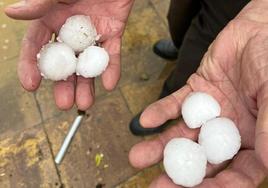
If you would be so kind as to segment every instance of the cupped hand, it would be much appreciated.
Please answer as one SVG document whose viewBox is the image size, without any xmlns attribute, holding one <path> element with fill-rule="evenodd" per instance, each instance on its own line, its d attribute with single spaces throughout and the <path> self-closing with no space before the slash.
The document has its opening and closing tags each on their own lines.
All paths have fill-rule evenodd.
<svg viewBox="0 0 268 188">
<path fill-rule="evenodd" d="M 41 76 L 37 66 L 36 54 L 40 51 L 41 47 L 49 41 L 53 34 L 57 34 L 67 18 L 73 15 L 81 14 L 90 16 L 98 32 L 101 36 L 100 43 L 108 52 L 110 57 L 110 61 L 108 66 L 104 73 L 101 75 L 104 88 L 111 91 L 116 85 L 120 77 L 120 55 L 121 39 L 128 16 L 134 0 L 37 0 L 26 0 L 10 6 L 5 9 L 5 13 L 12 18 L 17 19 L 22 19 L 33 20 L 30 25 L 26 34 L 22 42 L 21 51 L 18 67 L 18 73 L 21 84 L 27 91 L 34 91 L 39 87 L 41 80 Z M 55 82 L 54 89 L 54 96 L 56 104 L 59 108 L 65 110 L 70 109 L 75 102 L 80 110 L 85 110 L 93 104 L 94 98 L 94 79 L 86 79 L 80 76 L 73 75 L 66 80 L 68 81 L 61 81 Z"/>
<path fill-rule="evenodd" d="M 240 132 L 242 140 L 241 150 L 237 154 L 234 159 L 219 165 L 208 165 L 206 179 L 196 187 L 207 188 L 218 188 L 222 187 L 235 188 L 239 187 L 248 188 L 257 187 L 264 178 L 268 168 L 268 57 L 268 1 L 264 0 L 257 0 L 251 2 L 240 12 L 238 16 L 227 25 L 211 45 L 202 60 L 201 64 L 196 73 L 191 76 L 184 87 L 167 97 L 158 101 L 147 108 L 141 116 L 140 122 L 145 127 L 150 128 L 159 126 L 170 119 L 174 119 L 180 116 L 181 110 L 181 105 L 186 96 L 193 91 L 202 91 L 208 93 L 218 100 L 222 108 L 221 116 L 227 117 L 233 120 L 236 124 Z M 199 129 L 189 129 L 182 120 L 177 125 L 172 127 L 161 134 L 156 139 L 142 142 L 134 146 L 131 150 L 129 156 L 130 161 L 133 166 L 139 168 L 145 168 L 157 163 L 163 159 L 163 150 L 167 142 L 174 137 L 186 137 L 196 141 L 199 133 Z M 151 187 L 156 188 L 166 188 L 181 187 L 176 185 L 168 178 L 165 173 L 152 182 Z"/>
</svg>

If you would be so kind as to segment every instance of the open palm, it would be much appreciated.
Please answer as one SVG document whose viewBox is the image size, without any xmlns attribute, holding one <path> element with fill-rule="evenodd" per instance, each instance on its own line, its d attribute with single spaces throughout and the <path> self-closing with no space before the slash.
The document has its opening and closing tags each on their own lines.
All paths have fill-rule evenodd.
<svg viewBox="0 0 268 188">
<path fill-rule="evenodd" d="M 100 43 L 108 52 L 110 56 L 110 61 L 106 70 L 102 75 L 102 83 L 107 90 L 112 90 L 116 85 L 120 77 L 120 57 L 121 37 L 123 33 L 125 24 L 133 2 L 133 0 L 81 0 L 77 1 L 73 0 L 66 0 L 59 2 L 48 0 L 37 1 L 33 0 L 29 0 L 24 4 L 19 4 L 6 8 L 5 12 L 9 16 L 16 19 L 35 19 L 30 25 L 22 43 L 20 59 L 18 65 L 18 74 L 23 87 L 27 90 L 32 91 L 37 89 L 41 80 L 41 76 L 36 64 L 36 55 L 44 44 L 46 44 L 51 38 L 53 34 L 57 34 L 67 18 L 73 15 L 81 14 L 90 16 L 98 32 L 101 36 Z M 93 104 L 94 98 L 94 79 L 86 79 L 80 76 L 76 77 L 75 74 L 64 81 L 55 82 L 54 91 L 54 95 L 57 106 L 62 109 L 70 109 L 75 102 L 80 110 L 85 110 Z"/>
<path fill-rule="evenodd" d="M 202 60 L 201 64 L 196 73 L 191 76 L 184 87 L 167 97 L 151 105 L 145 110 L 140 119 L 141 123 L 144 127 L 156 127 L 162 124 L 168 120 L 177 118 L 180 114 L 181 105 L 185 97 L 192 91 L 202 91 L 210 94 L 218 100 L 222 108 L 221 116 L 229 117 L 235 122 L 240 132 L 242 140 L 242 145 L 241 149 L 234 159 L 219 165 L 208 165 L 207 176 L 203 183 L 196 187 L 208 188 L 223 187 L 234 188 L 239 187 L 248 188 L 257 187 L 265 176 L 265 166 L 268 170 L 268 81 L 268 14 L 257 17 L 254 8 L 258 5 L 253 3 L 249 4 L 235 19 L 228 24 L 211 45 Z M 177 125 L 172 127 L 168 130 L 161 134 L 156 139 L 139 143 L 132 148 L 129 157 L 133 166 L 140 168 L 144 168 L 152 165 L 160 161 L 163 156 L 163 150 L 167 142 L 174 137 L 186 137 L 196 141 L 199 133 L 199 129 L 189 129 L 182 120 Z M 176 185 L 164 174 L 151 183 L 151 187 L 158 188 L 181 187 Z M 228 164 L 230 168 L 224 169 Z M 268 8 L 264 6 L 259 8 Z"/>
</svg>

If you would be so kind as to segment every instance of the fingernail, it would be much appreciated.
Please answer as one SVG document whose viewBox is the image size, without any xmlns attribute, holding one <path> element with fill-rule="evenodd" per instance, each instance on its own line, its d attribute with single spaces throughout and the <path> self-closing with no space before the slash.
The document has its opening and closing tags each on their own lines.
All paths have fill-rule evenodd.
<svg viewBox="0 0 268 188">
<path fill-rule="evenodd" d="M 18 2 L 14 4 L 8 6 L 8 7 L 13 8 L 20 8 L 26 5 L 26 1 L 21 1 L 19 2 Z"/>
</svg>

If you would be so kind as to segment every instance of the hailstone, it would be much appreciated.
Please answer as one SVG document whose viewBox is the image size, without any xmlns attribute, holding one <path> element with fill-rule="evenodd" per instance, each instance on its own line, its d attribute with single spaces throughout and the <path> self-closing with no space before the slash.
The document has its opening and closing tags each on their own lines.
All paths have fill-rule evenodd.
<svg viewBox="0 0 268 188">
<path fill-rule="evenodd" d="M 76 15 L 68 18 L 65 23 L 61 28 L 57 39 L 58 41 L 63 42 L 70 46 L 75 52 L 80 52 L 87 48 L 87 47 L 95 44 L 95 41 L 99 39 L 95 26 L 92 24 L 89 16 L 80 15 Z"/>
<path fill-rule="evenodd" d="M 101 74 L 105 70 L 108 65 L 109 60 L 109 56 L 105 49 L 97 46 L 90 46 L 81 53 L 78 58 L 78 63 L 76 69 L 77 76 L 78 75 L 80 75 L 86 78 L 90 78 L 95 77 Z"/>
<path fill-rule="evenodd" d="M 49 43 L 43 46 L 39 53 L 37 55 L 38 67 L 41 73 L 41 74 L 44 78 L 54 80 L 52 81 L 66 80 L 68 76 L 73 75 L 71 74 L 75 73 L 77 59 L 74 52 L 70 47 L 63 43 L 55 42 L 51 43 Z"/>
<path fill-rule="evenodd" d="M 220 118 L 216 118 L 205 123 L 201 128 L 198 141 L 200 145 L 202 145 L 204 148 L 209 162 L 213 164 L 217 164 L 222 163 L 222 162 L 233 158 L 235 154 L 239 151 L 241 144 L 241 138 L 239 132 L 239 131 L 233 121 L 227 118 L 222 117 Z"/>
<path fill-rule="evenodd" d="M 182 105 L 182 116 L 185 122 L 189 128 L 198 128 L 207 121 L 212 119 L 215 118 L 220 115 L 221 111 L 221 108 L 218 102 L 210 95 L 206 93 L 202 92 L 192 92 L 187 96 Z"/>
<path fill-rule="evenodd" d="M 207 160 L 204 149 L 198 144 L 189 139 L 183 138 L 175 138 L 167 142 L 169 143 L 165 146 L 164 153 L 164 158 L 163 162 L 165 170 L 167 174 L 172 180 L 176 184 L 181 185 L 187 187 L 192 187 L 201 183 L 206 174 L 206 170 Z"/>
</svg>

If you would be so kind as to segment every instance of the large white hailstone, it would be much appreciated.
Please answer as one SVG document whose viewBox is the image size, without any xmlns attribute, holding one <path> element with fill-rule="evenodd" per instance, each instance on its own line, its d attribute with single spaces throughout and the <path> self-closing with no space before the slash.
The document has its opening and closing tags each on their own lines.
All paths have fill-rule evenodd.
<svg viewBox="0 0 268 188">
<path fill-rule="evenodd" d="M 210 95 L 206 93 L 202 92 L 192 92 L 187 96 L 182 105 L 182 115 L 185 122 L 189 128 L 198 128 L 207 121 L 212 119 L 220 115 L 221 111 L 221 108 L 218 102 Z"/>
<path fill-rule="evenodd" d="M 164 150 L 164 158 L 163 162 L 165 170 L 167 174 L 172 180 L 176 184 L 181 185 L 187 187 L 192 187 L 200 184 L 205 176 L 206 172 L 207 159 L 205 153 L 204 149 L 198 144 L 189 139 L 183 138 L 175 138 L 170 140 L 166 146 Z"/>
<path fill-rule="evenodd" d="M 233 158 L 235 154 L 239 151 L 241 144 L 241 138 L 238 130 L 234 122 L 230 119 L 221 117 L 222 118 L 216 118 L 205 123 L 201 128 L 201 130 L 199 136 L 199 144 L 203 146 L 204 148 L 209 162 L 213 164 L 217 164 L 222 163 L 222 162 Z"/>
<path fill-rule="evenodd" d="M 86 78 L 90 78 L 95 77 L 99 75 L 105 70 L 108 65 L 109 59 L 109 55 L 104 48 L 103 48 L 96 46 L 90 46 L 81 53 L 78 58 L 78 63 L 76 69 L 77 76 L 78 75 L 80 75 Z"/>
<path fill-rule="evenodd" d="M 41 74 L 44 78 L 54 80 L 52 81 L 66 80 L 68 76 L 73 75 L 71 74 L 75 73 L 77 59 L 74 52 L 70 47 L 63 43 L 55 42 L 51 43 L 49 43 L 43 46 L 39 53 L 37 55 L 38 67 L 41 73 Z"/>
<path fill-rule="evenodd" d="M 65 23 L 61 28 L 59 32 L 59 35 L 57 39 L 58 41 L 63 42 L 70 46 L 75 52 L 79 52 L 83 51 L 87 47 L 95 44 L 95 41 L 99 39 L 99 37 L 97 34 L 95 26 L 92 24 L 89 16 L 80 15 L 76 15 L 68 18 Z"/>
</svg>

